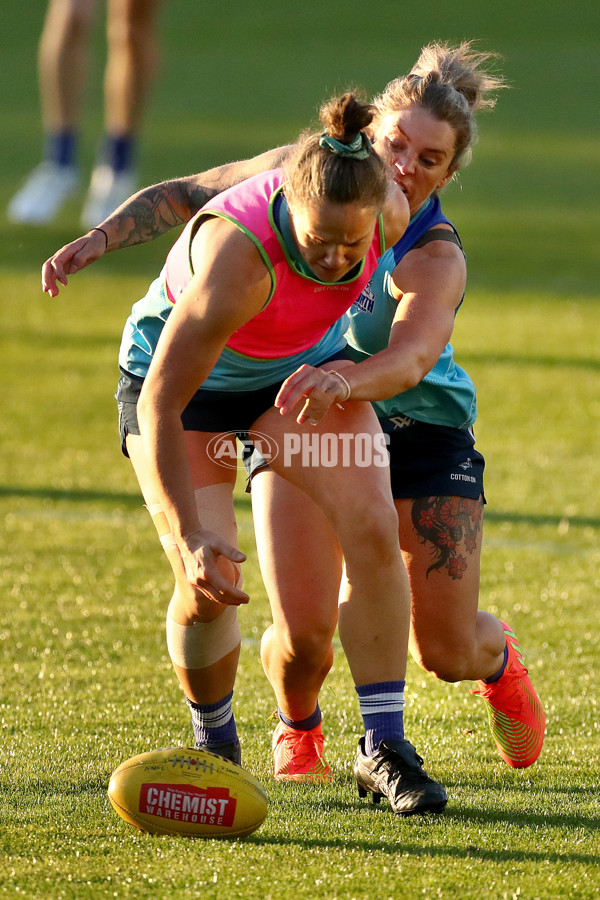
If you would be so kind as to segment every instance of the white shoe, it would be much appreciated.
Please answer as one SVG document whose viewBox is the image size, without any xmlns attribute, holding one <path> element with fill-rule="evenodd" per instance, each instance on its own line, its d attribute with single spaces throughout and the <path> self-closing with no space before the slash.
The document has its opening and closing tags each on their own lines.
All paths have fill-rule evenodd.
<svg viewBox="0 0 600 900">
<path fill-rule="evenodd" d="M 53 162 L 45 161 L 32 170 L 21 188 L 13 197 L 9 203 L 7 213 L 10 220 L 16 223 L 40 225 L 47 224 L 53 220 L 66 200 L 77 191 L 79 184 L 79 172 L 75 166 L 62 166 Z"/>
<path fill-rule="evenodd" d="M 103 164 L 95 167 L 93 171 L 88 192 L 81 216 L 81 222 L 84 228 L 90 229 L 98 225 L 103 221 L 135 191 L 137 184 L 136 174 L 131 170 L 127 170 L 117 173 L 110 166 Z"/>
</svg>

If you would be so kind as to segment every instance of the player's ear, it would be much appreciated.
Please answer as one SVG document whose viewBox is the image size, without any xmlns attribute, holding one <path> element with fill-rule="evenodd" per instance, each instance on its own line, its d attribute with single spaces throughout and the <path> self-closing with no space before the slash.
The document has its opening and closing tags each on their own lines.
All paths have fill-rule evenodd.
<svg viewBox="0 0 600 900">
<path fill-rule="evenodd" d="M 440 181 L 437 186 L 436 190 L 440 190 L 444 188 L 448 183 L 448 182 L 454 178 L 458 171 L 457 167 L 449 167 L 449 168 L 446 174 Z"/>
</svg>

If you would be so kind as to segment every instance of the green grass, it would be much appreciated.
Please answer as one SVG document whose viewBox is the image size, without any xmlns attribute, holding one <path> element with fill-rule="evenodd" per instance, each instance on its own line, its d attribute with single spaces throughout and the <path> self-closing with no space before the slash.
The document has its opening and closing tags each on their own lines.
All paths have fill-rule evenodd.
<svg viewBox="0 0 600 900">
<path fill-rule="evenodd" d="M 39 291 L 39 264 L 78 231 L 79 200 L 70 204 L 56 225 L 35 231 L 0 222 L 0 355 L 3 373 L 0 443 L 0 897 L 175 900 L 295 896 L 305 898 L 597 898 L 600 879 L 600 784 L 597 661 L 600 649 L 600 498 L 599 260 L 593 187 L 600 143 L 593 121 L 598 12 L 595 4 L 499 3 L 438 3 L 401 10 L 379 0 L 369 3 L 241 4 L 224 8 L 181 1 L 164 7 L 164 65 L 145 130 L 141 176 L 146 183 L 258 151 L 295 135 L 329 92 L 352 81 L 372 92 L 409 65 L 427 39 L 475 37 L 503 54 L 511 91 L 504 92 L 494 113 L 480 117 L 481 137 L 472 166 L 447 193 L 446 207 L 459 226 L 469 255 L 470 285 L 453 340 L 460 360 L 476 379 L 479 395 L 478 443 L 486 458 L 486 526 L 480 605 L 510 620 L 520 636 L 528 664 L 548 711 L 548 736 L 542 757 L 532 769 L 519 772 L 504 767 L 493 749 L 483 704 L 463 685 L 438 684 L 409 663 L 407 716 L 410 736 L 450 794 L 448 810 L 436 820 L 403 820 L 358 800 L 349 772 L 361 719 L 341 648 L 321 698 L 334 784 L 324 787 L 277 785 L 271 778 L 269 745 L 274 701 L 259 664 L 258 643 L 270 614 L 258 572 L 248 499 L 238 490 L 237 506 L 251 605 L 242 612 L 243 648 L 235 701 L 246 765 L 264 782 L 270 797 L 270 813 L 261 829 L 246 840 L 220 843 L 137 834 L 114 814 L 105 793 L 110 773 L 123 759 L 147 749 L 189 742 L 188 716 L 165 650 L 163 620 L 172 584 L 131 472 L 118 449 L 114 405 L 117 347 L 124 318 L 162 262 L 170 239 L 109 258 L 77 278 L 54 303 Z M 1 205 L 39 155 L 39 119 L 34 75 L 35 45 L 45 3 L 31 0 L 27 14 L 4 23 L 6 89 L 2 95 L 3 166 L 0 172 Z M 82 154 L 89 166 L 99 127 L 99 74 L 94 75 Z"/>
</svg>

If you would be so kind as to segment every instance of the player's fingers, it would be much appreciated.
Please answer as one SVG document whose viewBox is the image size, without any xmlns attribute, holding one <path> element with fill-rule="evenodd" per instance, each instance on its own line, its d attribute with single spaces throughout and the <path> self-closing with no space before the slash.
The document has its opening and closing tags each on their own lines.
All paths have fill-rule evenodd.
<svg viewBox="0 0 600 900">
<path fill-rule="evenodd" d="M 45 262 L 42 272 L 42 290 L 47 293 L 52 297 L 56 297 L 58 294 L 58 289 L 54 272 L 49 265 Z"/>
<path fill-rule="evenodd" d="M 210 580 L 206 578 L 198 578 L 194 584 L 208 596 L 216 602 L 228 605 L 241 605 L 249 602 L 249 596 L 244 592 L 236 588 L 216 571 L 215 573 L 211 574 Z"/>
<path fill-rule="evenodd" d="M 316 425 L 322 420 L 332 405 L 333 399 L 327 392 L 315 390 L 306 401 L 297 417 L 296 421 L 300 424 L 305 424 Z"/>
<path fill-rule="evenodd" d="M 298 401 L 302 394 L 310 392 L 311 378 L 316 371 L 314 367 L 304 364 L 284 380 L 278 392 L 275 402 L 275 406 L 281 408 L 283 414 L 291 409 L 294 404 Z"/>
<path fill-rule="evenodd" d="M 289 413 L 303 397 L 309 396 L 314 389 L 311 377 L 303 376 L 296 377 L 292 374 L 284 383 L 281 387 L 275 400 L 275 407 L 279 408 L 282 415 Z"/>
<path fill-rule="evenodd" d="M 43 264 L 42 271 L 42 289 L 55 297 L 58 293 L 58 282 L 66 287 L 68 279 L 68 274 L 72 274 L 78 270 L 77 267 L 67 266 L 66 264 L 69 257 L 65 257 L 62 250 L 61 250 Z"/>
<path fill-rule="evenodd" d="M 215 543 L 212 547 L 213 551 L 217 554 L 222 555 L 236 563 L 240 563 L 246 560 L 246 555 L 240 550 L 234 547 L 222 540 Z"/>
</svg>

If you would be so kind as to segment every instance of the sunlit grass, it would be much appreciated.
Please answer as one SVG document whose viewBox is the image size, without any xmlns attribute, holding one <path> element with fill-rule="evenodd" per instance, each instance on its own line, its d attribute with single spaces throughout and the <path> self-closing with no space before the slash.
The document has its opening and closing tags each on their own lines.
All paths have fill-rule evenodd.
<svg viewBox="0 0 600 900">
<path fill-rule="evenodd" d="M 406 725 L 431 774 L 445 783 L 451 800 L 441 818 L 404 820 L 359 799 L 350 773 L 361 724 L 354 689 L 340 645 L 321 698 L 333 784 L 320 787 L 275 784 L 271 776 L 270 740 L 274 699 L 260 666 L 257 646 L 270 615 L 258 568 L 248 497 L 238 485 L 236 502 L 250 603 L 240 614 L 244 643 L 234 701 L 246 766 L 265 783 L 271 811 L 261 829 L 244 841 L 210 842 L 140 835 L 116 816 L 105 794 L 110 773 L 122 760 L 147 749 L 190 742 L 188 713 L 166 652 L 163 623 L 172 581 L 128 463 L 120 454 L 115 415 L 116 355 L 124 318 L 161 266 L 171 238 L 104 259 L 51 302 L 39 292 L 39 264 L 76 233 L 81 197 L 69 205 L 54 225 L 36 230 L 0 222 L 0 357 L 2 364 L 0 449 L 0 897 L 34 900 L 278 898 L 493 898 L 597 898 L 600 879 L 600 784 L 597 664 L 600 648 L 600 506 L 599 261 L 591 185 L 600 147 L 592 122 L 595 49 L 589 3 L 572 3 L 568 14 L 547 4 L 436 4 L 391 15 L 389 4 L 301 4 L 257 58 L 255 46 L 283 16 L 280 3 L 241 6 L 226 27 L 221 6 L 169 4 L 165 12 L 165 68 L 156 92 L 157 116 L 148 122 L 142 173 L 146 182 L 196 170 L 288 140 L 313 117 L 320 99 L 351 80 L 373 91 L 412 62 L 421 44 L 435 36 L 455 40 L 471 35 L 503 53 L 512 90 L 504 93 L 495 113 L 484 119 L 472 166 L 446 191 L 445 207 L 459 226 L 469 257 L 470 284 L 453 339 L 458 360 L 476 378 L 479 399 L 478 446 L 486 456 L 486 517 L 480 605 L 511 621 L 549 716 L 544 752 L 533 768 L 518 772 L 503 765 L 492 744 L 483 702 L 469 693 L 470 684 L 439 684 L 409 662 Z M 10 17 L 5 44 L 10 90 L 3 93 L 4 162 L 0 176 L 3 205 L 36 155 L 40 128 L 33 81 L 34 31 L 40 26 L 46 2 L 34 0 L 26 17 Z M 93 131 L 83 144 L 84 163 L 92 159 Z"/>
</svg>

